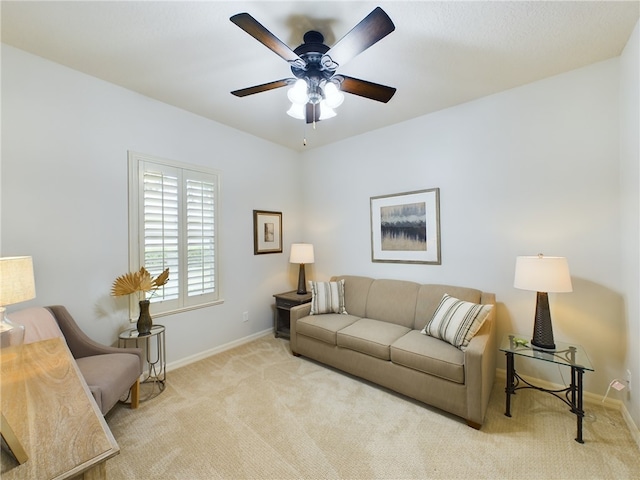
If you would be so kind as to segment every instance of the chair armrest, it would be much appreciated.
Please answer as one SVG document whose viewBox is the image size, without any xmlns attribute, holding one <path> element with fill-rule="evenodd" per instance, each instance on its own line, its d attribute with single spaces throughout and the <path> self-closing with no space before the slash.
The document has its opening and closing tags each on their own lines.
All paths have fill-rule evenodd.
<svg viewBox="0 0 640 480">
<path fill-rule="evenodd" d="M 144 364 L 143 351 L 139 348 L 119 348 L 104 345 L 94 341 L 84 333 L 64 306 L 57 305 L 45 307 L 53 314 L 64 336 L 68 346 L 74 358 L 80 358 L 102 354 L 121 353 L 130 353 L 138 355 L 140 360 L 141 370 Z"/>
<path fill-rule="evenodd" d="M 311 303 L 305 303 L 307 304 L 298 305 L 290 309 L 290 346 L 292 353 L 296 354 L 297 350 L 297 330 L 296 325 L 298 320 L 309 315 L 311 310 Z"/>
</svg>

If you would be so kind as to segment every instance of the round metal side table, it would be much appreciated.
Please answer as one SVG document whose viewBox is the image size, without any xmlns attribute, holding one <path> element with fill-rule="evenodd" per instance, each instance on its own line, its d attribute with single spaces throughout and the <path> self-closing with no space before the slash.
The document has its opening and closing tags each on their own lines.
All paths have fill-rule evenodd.
<svg viewBox="0 0 640 480">
<path fill-rule="evenodd" d="M 141 336 L 136 328 L 131 328 L 124 331 L 119 334 L 118 345 L 120 348 L 134 346 L 138 348 L 142 348 L 143 352 L 146 356 L 147 371 L 143 373 L 143 378 L 141 381 L 141 396 L 140 401 L 146 401 L 158 395 L 164 390 L 166 382 L 166 363 L 165 328 L 163 325 L 153 325 L 150 334 Z M 148 390 L 148 392 L 142 392 L 144 386 L 144 390 Z"/>
</svg>

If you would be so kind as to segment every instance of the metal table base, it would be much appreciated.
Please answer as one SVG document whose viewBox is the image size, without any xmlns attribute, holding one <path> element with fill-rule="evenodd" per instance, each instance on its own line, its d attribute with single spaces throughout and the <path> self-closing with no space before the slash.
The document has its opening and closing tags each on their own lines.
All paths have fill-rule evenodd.
<svg viewBox="0 0 640 480">
<path fill-rule="evenodd" d="M 147 368 L 142 377 L 141 382 L 141 396 L 140 401 L 145 401 L 155 397 L 165 390 L 166 382 L 166 354 L 165 327 L 162 325 L 153 325 L 150 334 L 141 336 L 135 328 L 131 328 L 119 334 L 118 347 L 125 347 L 130 346 L 128 342 L 133 342 L 137 348 L 142 348 L 145 355 Z M 124 401 L 129 401 L 128 395 Z"/>
</svg>

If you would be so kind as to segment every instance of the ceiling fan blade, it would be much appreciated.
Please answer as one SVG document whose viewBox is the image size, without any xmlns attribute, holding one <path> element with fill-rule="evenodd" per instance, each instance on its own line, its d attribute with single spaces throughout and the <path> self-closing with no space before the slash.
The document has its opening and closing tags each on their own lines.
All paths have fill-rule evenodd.
<svg viewBox="0 0 640 480">
<path fill-rule="evenodd" d="M 307 103 L 305 111 L 306 113 L 306 123 L 308 124 L 320 121 L 320 104 Z"/>
<path fill-rule="evenodd" d="M 288 62 L 295 62 L 300 63 L 304 66 L 305 62 L 285 44 L 274 35 L 250 15 L 247 13 L 239 13 L 229 18 L 235 24 L 275 53 Z"/>
<path fill-rule="evenodd" d="M 326 54 L 334 62 L 339 66 L 343 65 L 350 60 L 386 36 L 395 30 L 395 26 L 387 14 L 378 6 L 366 17 L 335 44 Z"/>
<path fill-rule="evenodd" d="M 237 97 L 244 97 L 250 95 L 267 91 L 274 89 L 279 88 L 292 84 L 295 79 L 284 79 L 275 81 L 242 89 L 230 92 Z"/>
<path fill-rule="evenodd" d="M 349 93 L 357 95 L 384 103 L 386 103 L 392 98 L 396 91 L 396 88 L 386 86 L 342 75 L 333 77 L 341 80 L 340 90 Z"/>
</svg>

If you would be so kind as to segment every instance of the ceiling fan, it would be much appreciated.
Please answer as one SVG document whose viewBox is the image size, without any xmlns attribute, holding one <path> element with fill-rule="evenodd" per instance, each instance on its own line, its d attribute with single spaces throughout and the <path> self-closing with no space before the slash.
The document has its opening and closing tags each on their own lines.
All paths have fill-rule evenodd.
<svg viewBox="0 0 640 480">
<path fill-rule="evenodd" d="M 303 37 L 304 43 L 292 50 L 247 13 L 240 13 L 229 18 L 232 22 L 289 63 L 295 78 L 287 78 L 230 92 L 235 96 L 242 97 L 287 86 L 294 86 L 288 92 L 288 97 L 292 102 L 292 107 L 287 113 L 296 118 L 305 119 L 308 124 L 336 115 L 332 110 L 342 103 L 343 96 L 341 91 L 386 103 L 393 97 L 397 89 L 336 73 L 338 68 L 395 30 L 395 27 L 389 16 L 378 6 L 331 48 L 324 44 L 324 37 L 319 31 L 307 31 Z"/>
</svg>

